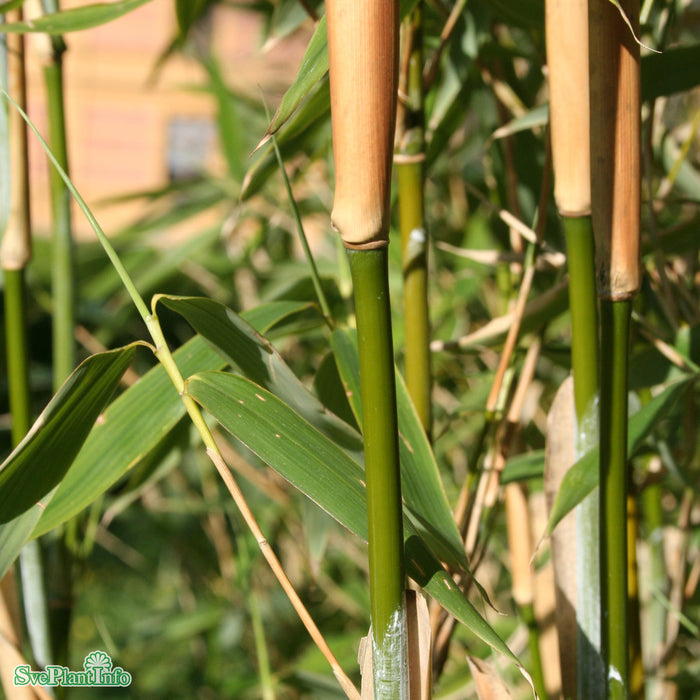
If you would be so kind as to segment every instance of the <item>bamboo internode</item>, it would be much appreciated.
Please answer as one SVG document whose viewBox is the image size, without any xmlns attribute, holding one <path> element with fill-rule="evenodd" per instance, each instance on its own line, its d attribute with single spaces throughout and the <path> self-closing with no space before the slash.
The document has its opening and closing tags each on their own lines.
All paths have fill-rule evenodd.
<svg viewBox="0 0 700 700">
<path fill-rule="evenodd" d="M 352 248 L 380 247 L 388 243 L 389 219 L 389 204 L 394 137 L 397 86 L 398 34 L 398 3 L 393 0 L 328 0 L 326 4 L 335 180 L 335 197 L 331 220 L 346 246 Z"/>
<path fill-rule="evenodd" d="M 590 214 L 591 202 L 589 130 L 588 18 L 588 0 L 546 0 L 546 24 L 548 75 L 550 103 L 550 122 L 553 163 L 555 178 L 554 190 L 556 203 L 561 214 L 565 216 L 584 216 Z"/>
<path fill-rule="evenodd" d="M 594 174 L 592 181 L 593 224 L 596 239 L 596 256 L 599 297 L 613 301 L 631 298 L 640 287 L 639 245 L 640 217 L 640 52 L 637 40 L 616 7 L 608 0 L 591 0 L 589 7 L 590 41 L 591 136 L 591 161 Z M 621 5 L 636 33 L 638 26 L 639 0 L 622 0 Z"/>
<path fill-rule="evenodd" d="M 31 245 L 29 215 L 29 197 L 27 127 L 21 115 L 14 108 L 10 108 L 8 115 L 10 162 L 11 177 L 9 183 L 2 183 L 0 186 L 10 187 L 9 200 L 9 209 L 7 213 L 7 224 L 0 251 L 0 262 L 4 270 L 23 270 L 31 258 Z M 26 83 L 24 49 L 24 35 L 19 33 L 8 33 L 6 37 L 7 47 L 8 92 L 21 108 L 26 108 Z M 22 10 L 14 10 L 7 13 L 7 21 L 22 21 Z"/>
</svg>

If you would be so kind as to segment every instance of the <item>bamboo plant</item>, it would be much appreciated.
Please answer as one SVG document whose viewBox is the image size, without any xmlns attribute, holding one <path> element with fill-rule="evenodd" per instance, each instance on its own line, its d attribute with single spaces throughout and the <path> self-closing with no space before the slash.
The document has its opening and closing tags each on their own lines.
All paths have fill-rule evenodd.
<svg viewBox="0 0 700 700">
<path fill-rule="evenodd" d="M 365 456 L 368 520 L 370 599 L 374 699 L 389 700 L 406 697 L 408 691 L 407 644 L 404 592 L 405 584 L 402 513 L 393 350 L 388 282 L 389 202 L 397 87 L 398 23 L 398 3 L 394 0 L 346 2 L 342 0 L 330 0 L 326 3 L 335 179 L 335 197 L 331 220 L 348 251 L 353 282 L 358 334 Z"/>
<path fill-rule="evenodd" d="M 402 256 L 405 341 L 405 376 L 408 389 L 426 433 L 430 436 L 432 419 L 430 340 L 428 293 L 428 236 L 424 213 L 424 170 L 425 150 L 423 92 L 423 53 L 422 10 L 420 2 L 402 25 L 405 48 L 401 75 L 404 98 L 401 113 L 402 117 L 394 160 L 396 164 Z"/>
<path fill-rule="evenodd" d="M 631 302 L 640 285 L 639 246 L 640 214 L 640 53 L 636 35 L 639 18 L 639 4 L 634 0 L 626 0 L 620 4 L 621 10 L 607 0 L 591 0 L 589 7 L 590 48 L 592 203 L 596 248 L 597 281 L 601 313 L 601 355 L 607 359 L 601 364 L 600 415 L 600 459 L 601 601 L 602 647 L 605 665 L 607 696 L 614 699 L 628 697 L 630 693 L 627 548 L 627 397 L 629 341 Z"/>
<path fill-rule="evenodd" d="M 588 41 L 588 4 L 586 0 L 566 1 L 546 0 L 546 30 L 552 154 L 555 179 L 554 192 L 566 239 L 568 262 L 575 414 L 577 423 L 574 454 L 577 459 L 594 446 L 597 435 L 596 399 L 598 388 L 598 327 L 595 279 L 594 241 L 591 219 L 591 191 Z M 600 584 L 597 574 L 599 554 L 598 498 L 594 492 L 576 508 L 576 559 L 577 563 L 576 606 L 577 637 L 575 649 L 563 650 L 564 658 L 577 658 L 576 666 L 562 660 L 565 691 L 572 692 L 576 689 L 578 697 L 599 696 L 603 693 L 603 676 L 600 652 Z"/>
<path fill-rule="evenodd" d="M 9 185 L 9 206 L 0 255 L 4 281 L 5 327 L 7 342 L 7 361 L 10 411 L 12 418 L 12 444 L 19 444 L 31 427 L 32 418 L 29 373 L 26 268 L 32 256 L 29 193 L 27 128 L 25 122 L 14 109 L 8 115 L 9 157 L 11 175 Z M 51 661 L 51 639 L 43 571 L 42 552 L 38 541 L 34 540 L 26 544 L 20 556 L 20 567 L 25 615 L 33 653 L 39 663 L 45 664 Z M 26 105 L 25 43 L 22 34 L 7 36 L 7 74 L 8 91 L 20 105 Z M 7 13 L 8 21 L 21 21 L 23 12 L 19 9 Z"/>
</svg>

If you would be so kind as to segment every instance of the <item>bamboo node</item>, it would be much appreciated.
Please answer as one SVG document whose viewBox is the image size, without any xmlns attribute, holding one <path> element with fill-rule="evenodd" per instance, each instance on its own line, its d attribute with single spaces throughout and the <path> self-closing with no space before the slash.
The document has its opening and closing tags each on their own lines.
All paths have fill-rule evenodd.
<svg viewBox="0 0 700 700">
<path fill-rule="evenodd" d="M 349 250 L 374 250 L 383 248 L 389 246 L 389 241 L 386 239 L 381 239 L 377 240 L 373 240 L 360 243 L 353 243 L 343 240 L 344 247 Z"/>
<path fill-rule="evenodd" d="M 399 164 L 411 164 L 424 162 L 426 159 L 426 154 L 424 153 L 411 154 L 399 153 L 395 153 L 393 157 L 394 163 Z"/>
</svg>

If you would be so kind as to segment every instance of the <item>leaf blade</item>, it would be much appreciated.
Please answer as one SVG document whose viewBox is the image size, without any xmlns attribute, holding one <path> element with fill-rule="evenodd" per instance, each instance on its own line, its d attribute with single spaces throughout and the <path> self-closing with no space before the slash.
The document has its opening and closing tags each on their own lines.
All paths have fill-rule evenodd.
<svg viewBox="0 0 700 700">
<path fill-rule="evenodd" d="M 0 25 L 0 32 L 41 33 L 56 35 L 85 30 L 102 25 L 119 18 L 151 1 L 152 0 L 121 0 L 120 2 L 92 4 L 48 14 L 30 21 L 8 23 Z"/>
<path fill-rule="evenodd" d="M 25 437 L 0 467 L 0 522 L 6 522 L 16 517 L 44 498 L 62 479 L 133 358 L 136 344 L 94 355 L 78 366 L 51 400 Z"/>
</svg>

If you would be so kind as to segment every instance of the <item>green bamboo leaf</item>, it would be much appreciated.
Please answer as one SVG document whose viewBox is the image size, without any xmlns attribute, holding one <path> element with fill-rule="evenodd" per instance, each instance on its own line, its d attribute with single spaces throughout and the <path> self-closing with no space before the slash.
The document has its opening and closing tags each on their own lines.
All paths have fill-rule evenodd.
<svg viewBox="0 0 700 700">
<path fill-rule="evenodd" d="M 26 543 L 31 537 L 33 531 L 43 512 L 41 507 L 36 504 L 20 515 L 5 523 L 0 525 L 0 580 L 18 556 Z"/>
<path fill-rule="evenodd" d="M 194 24 L 205 14 L 211 4 L 211 0 L 176 0 L 175 5 L 177 20 L 181 38 L 185 38 Z"/>
<path fill-rule="evenodd" d="M 162 366 L 158 365 L 152 369 L 135 384 L 117 398 L 104 413 L 104 420 L 94 427 L 45 511 L 34 533 L 37 537 L 78 513 L 114 484 L 121 477 L 155 449 L 185 414 L 184 405 Z M 226 364 L 201 338 L 195 336 L 173 355 L 184 377 L 205 369 L 220 369 Z"/>
<path fill-rule="evenodd" d="M 325 15 L 318 23 L 306 50 L 294 81 L 285 94 L 258 148 L 268 141 L 291 116 L 304 98 L 308 95 L 311 90 L 328 71 L 328 61 L 326 27 L 326 20 Z"/>
<path fill-rule="evenodd" d="M 574 464 L 563 479 L 551 511 L 545 535 L 550 535 L 558 523 L 577 505 L 598 486 L 599 477 L 598 462 L 598 448 L 586 454 Z M 627 453 L 631 456 L 637 450 L 659 421 L 666 415 L 680 395 L 697 375 L 687 376 L 666 386 L 663 391 L 645 405 L 629 419 L 628 428 Z"/>
<path fill-rule="evenodd" d="M 25 0 L 9 0 L 0 4 L 0 14 L 6 14 L 7 12 L 20 7 L 23 5 Z"/>
<path fill-rule="evenodd" d="M 221 425 L 297 488 L 357 536 L 367 540 L 367 518 L 363 468 L 334 443 L 271 393 L 242 376 L 218 372 L 204 372 L 191 377 L 186 383 L 186 392 L 219 421 Z M 417 533 L 408 517 L 404 523 L 406 543 L 406 562 L 409 575 L 452 614 L 485 642 L 522 668 L 510 650 L 454 583 Z"/>
<path fill-rule="evenodd" d="M 445 494 L 435 458 L 401 375 L 397 370 L 396 378 L 398 422 L 400 438 L 399 443 L 403 497 L 416 527 L 423 538 L 430 544 L 433 551 L 452 566 L 466 570 L 468 565 L 463 544 Z M 362 426 L 359 385 L 359 361 L 356 338 L 347 329 L 337 329 L 332 336 L 332 346 L 334 350 L 339 373 L 349 393 L 351 403 L 359 425 Z"/>
<path fill-rule="evenodd" d="M 328 76 L 323 76 L 302 101 L 284 124 L 279 125 L 275 134 L 285 162 L 295 153 L 301 151 L 308 153 L 317 134 L 324 125 L 329 128 L 330 96 Z M 273 146 L 268 135 L 260 144 L 257 159 L 249 168 L 243 181 L 241 197 L 245 200 L 257 193 L 272 174 L 279 171 Z M 329 141 L 331 132 L 327 127 Z"/>
<path fill-rule="evenodd" d="M 259 334 L 239 316 L 222 304 L 206 298 L 182 297 L 159 295 L 154 299 L 183 316 L 190 324 L 233 368 L 237 368 L 244 376 L 268 390 L 292 408 L 322 433 L 332 439 L 358 461 L 362 462 L 362 441 L 360 435 L 343 421 L 327 411 L 316 397 L 311 394 L 291 370 L 268 340 Z"/>
<path fill-rule="evenodd" d="M 83 362 L 69 377 L 49 403 L 25 437 L 0 467 L 0 522 L 4 523 L 19 515 L 44 498 L 62 479 L 133 358 L 136 343 L 123 348 L 94 355 Z"/>
<path fill-rule="evenodd" d="M 107 3 L 98 3 L 70 9 L 42 16 L 31 21 L 8 23 L 0 25 L 0 32 L 41 33 L 56 35 L 93 28 L 114 20 L 144 5 L 152 0 L 123 0 L 119 2 Z"/>
<path fill-rule="evenodd" d="M 263 304 L 241 313 L 240 316 L 250 324 L 258 333 L 262 334 L 266 333 L 282 322 L 303 312 L 308 310 L 318 308 L 313 304 L 308 302 L 290 301 L 276 301 Z"/>
<path fill-rule="evenodd" d="M 244 149 L 243 138 L 245 131 L 236 104 L 235 97 L 229 89 L 222 75 L 219 63 L 211 56 L 204 63 L 210 79 L 212 91 L 216 99 L 218 110 L 217 124 L 222 151 L 225 157 L 230 175 L 235 182 L 241 182 L 246 170 L 245 161 L 247 154 Z"/>
<path fill-rule="evenodd" d="M 298 489 L 358 536 L 367 540 L 367 525 L 363 468 L 329 437 L 324 435 L 283 400 L 250 379 L 243 376 L 218 372 L 202 372 L 189 378 L 186 383 L 186 391 L 211 414 L 232 434 Z"/>
<path fill-rule="evenodd" d="M 500 483 L 504 485 L 511 482 L 524 481 L 542 477 L 544 469 L 545 450 L 536 450 L 524 453 L 508 459 L 500 479 Z"/>
</svg>

